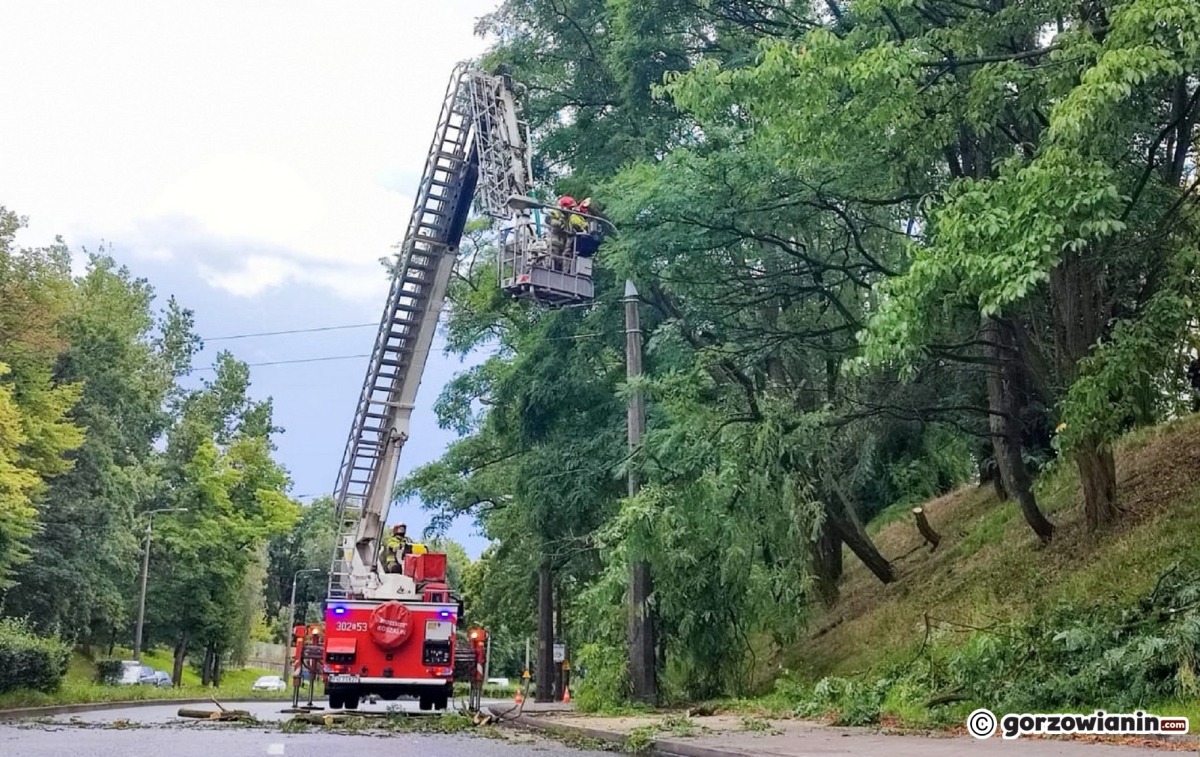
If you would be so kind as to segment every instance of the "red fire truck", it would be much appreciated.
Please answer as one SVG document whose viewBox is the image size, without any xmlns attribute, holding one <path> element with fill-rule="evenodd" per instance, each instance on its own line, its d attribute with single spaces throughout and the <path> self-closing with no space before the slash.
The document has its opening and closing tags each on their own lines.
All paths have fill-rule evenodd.
<svg viewBox="0 0 1200 757">
<path fill-rule="evenodd" d="M 328 601 L 325 611 L 325 687 L 331 708 L 356 708 L 362 697 L 373 693 L 386 700 L 394 700 L 401 696 L 416 696 L 421 710 L 445 709 L 452 692 L 455 675 L 455 638 L 462 607 L 445 583 L 446 559 L 445 554 L 428 553 L 405 556 L 403 574 L 383 574 L 383 589 L 396 598 L 381 602 L 376 599 L 349 599 Z"/>
</svg>

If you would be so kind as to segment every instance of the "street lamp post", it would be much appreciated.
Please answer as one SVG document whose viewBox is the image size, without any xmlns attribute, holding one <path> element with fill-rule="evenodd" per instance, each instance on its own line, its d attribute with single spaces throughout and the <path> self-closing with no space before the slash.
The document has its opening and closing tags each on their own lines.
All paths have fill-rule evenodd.
<svg viewBox="0 0 1200 757">
<path fill-rule="evenodd" d="M 302 569 L 294 573 L 289 608 L 289 621 L 286 631 L 288 642 L 285 642 L 283 669 L 283 676 L 285 680 L 288 676 L 288 654 L 293 631 L 295 616 L 295 608 L 297 585 L 299 575 L 304 573 L 321 572 L 321 569 Z"/>
<path fill-rule="evenodd" d="M 147 521 L 141 580 L 139 611 L 134 644 L 134 659 L 140 663 L 142 647 L 145 607 L 148 577 L 148 570 L 152 529 L 152 519 L 154 514 L 170 512 L 186 512 L 188 508 L 160 508 L 143 513 L 147 516 Z"/>
</svg>

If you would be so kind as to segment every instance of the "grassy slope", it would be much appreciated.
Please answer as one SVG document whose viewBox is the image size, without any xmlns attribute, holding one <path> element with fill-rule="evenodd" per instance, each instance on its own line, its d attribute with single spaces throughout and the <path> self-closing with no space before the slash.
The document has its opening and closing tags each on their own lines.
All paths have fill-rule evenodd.
<svg viewBox="0 0 1200 757">
<path fill-rule="evenodd" d="M 92 702 L 127 701 L 154 699 L 198 698 L 212 696 L 229 699 L 287 699 L 291 692 L 251 692 L 251 686 L 260 676 L 280 672 L 249 668 L 229 670 L 223 673 L 221 686 L 215 689 L 201 686 L 199 675 L 186 665 L 184 669 L 182 686 L 177 688 L 142 686 L 107 686 L 96 684 L 96 669 L 94 663 L 82 655 L 74 654 L 68 672 L 59 691 L 51 693 L 28 691 L 17 691 L 0 694 L 0 709 Z M 157 669 L 169 672 L 173 669 L 170 651 L 153 650 L 143 653 L 143 663 Z M 132 652 L 127 649 L 117 649 L 115 659 L 132 659 Z"/>
<path fill-rule="evenodd" d="M 925 637 L 927 622 L 957 631 L 993 626 L 997 621 L 1020 619 L 1038 604 L 1063 601 L 1081 604 L 1107 599 L 1126 600 L 1150 591 L 1161 574 L 1178 558 L 1195 549 L 1195 535 L 1200 532 L 1200 415 L 1132 434 L 1119 444 L 1117 460 L 1119 496 L 1126 513 L 1120 524 L 1108 532 L 1088 537 L 1082 522 L 1082 497 L 1074 467 L 1044 474 L 1036 490 L 1041 504 L 1058 528 L 1053 544 L 1043 549 L 1025 524 L 1014 501 L 1000 502 L 989 489 L 967 487 L 925 505 L 926 513 L 943 540 L 936 552 L 924 547 L 910 516 L 881 518 L 870 527 L 883 554 L 893 560 L 901 578 L 884 587 L 847 551 L 840 603 L 817 619 L 806 642 L 783 657 L 785 666 L 811 680 L 827 675 L 852 676 L 884 663 L 911 659 Z M 1190 703 L 1183 703 L 1185 712 L 1196 708 Z"/>
</svg>

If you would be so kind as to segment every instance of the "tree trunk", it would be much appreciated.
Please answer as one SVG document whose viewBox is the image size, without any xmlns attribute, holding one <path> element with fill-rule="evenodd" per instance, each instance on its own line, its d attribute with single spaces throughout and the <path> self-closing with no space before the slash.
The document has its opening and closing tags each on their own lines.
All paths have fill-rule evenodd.
<svg viewBox="0 0 1200 757">
<path fill-rule="evenodd" d="M 637 560 L 631 566 L 631 576 L 628 619 L 628 639 L 630 655 L 630 676 L 635 700 L 653 706 L 657 706 L 657 679 L 654 610 L 649 603 L 653 588 L 649 561 Z"/>
<path fill-rule="evenodd" d="M 1005 502 L 1008 498 L 1008 493 L 1005 489 L 1001 477 L 998 464 L 995 458 L 994 442 L 989 436 L 976 450 L 978 462 L 978 472 L 980 486 L 991 485 L 998 499 Z"/>
<path fill-rule="evenodd" d="M 554 631 L 553 622 L 553 577 L 550 563 L 546 559 L 539 569 L 538 628 L 538 657 L 535 698 L 537 702 L 552 702 L 554 664 L 553 659 Z"/>
<path fill-rule="evenodd" d="M 987 369 L 987 389 L 990 427 L 995 458 L 1005 490 L 1016 498 L 1025 520 L 1044 545 L 1052 539 L 1054 527 L 1041 511 L 1032 490 L 1032 482 L 1023 460 L 1021 431 L 1018 420 L 1017 383 L 1013 380 L 1015 352 L 1013 343 L 1005 328 L 996 318 L 983 317 L 982 329 L 987 355 L 993 362 Z"/>
<path fill-rule="evenodd" d="M 836 534 L 881 582 L 886 584 L 896 580 L 891 564 L 881 554 L 866 533 L 856 528 L 854 522 L 836 506 L 827 503 L 825 509 L 826 519 Z"/>
<path fill-rule="evenodd" d="M 222 652 L 218 649 L 214 647 L 212 660 L 211 681 L 213 687 L 220 687 L 221 671 L 221 666 Z"/>
<path fill-rule="evenodd" d="M 1102 334 L 1111 310 L 1104 291 L 1100 274 L 1084 255 L 1093 251 L 1069 252 L 1051 272 L 1051 290 L 1055 316 L 1057 347 L 1061 356 L 1063 373 L 1071 383 L 1077 379 L 1079 362 L 1087 356 Z M 1085 438 L 1074 451 L 1083 489 L 1086 521 L 1091 530 L 1112 522 L 1119 512 L 1116 499 L 1115 470 L 1111 451 L 1101 438 Z"/>
<path fill-rule="evenodd" d="M 878 550 L 865 530 L 853 506 L 829 471 L 824 473 L 829 494 L 826 498 L 825 509 L 826 520 L 835 531 L 837 535 L 883 584 L 889 583 L 895 580 L 893 568 Z"/>
<path fill-rule="evenodd" d="M 563 598 L 564 594 L 561 581 L 555 588 L 555 638 L 558 643 L 565 643 L 566 636 L 565 632 L 563 608 Z M 562 670 L 561 663 L 554 663 L 554 682 L 553 697 L 554 701 L 562 701 Z"/>
<path fill-rule="evenodd" d="M 821 602 L 827 607 L 834 605 L 838 598 L 838 582 L 843 571 L 842 552 L 842 541 L 835 527 L 826 519 L 821 525 L 818 538 L 809 544 L 816 592 Z"/>
<path fill-rule="evenodd" d="M 1089 531 L 1094 531 L 1115 521 L 1119 513 L 1116 497 L 1116 486 L 1115 463 L 1111 447 L 1088 439 L 1075 454 L 1076 462 L 1084 492 L 1086 521 Z"/>
<path fill-rule="evenodd" d="M 917 507 L 912 510 L 916 522 L 916 526 L 920 534 L 931 546 L 931 551 L 935 551 L 940 542 L 940 537 L 929 523 L 923 508 Z"/>
<path fill-rule="evenodd" d="M 188 641 L 188 634 L 185 630 L 181 635 L 175 646 L 173 664 L 172 679 L 175 686 L 181 686 L 183 669 L 187 651 Z"/>
<path fill-rule="evenodd" d="M 201 666 L 201 684 L 206 687 L 210 685 L 211 681 L 212 655 L 212 643 L 205 645 L 204 655 Z"/>
</svg>

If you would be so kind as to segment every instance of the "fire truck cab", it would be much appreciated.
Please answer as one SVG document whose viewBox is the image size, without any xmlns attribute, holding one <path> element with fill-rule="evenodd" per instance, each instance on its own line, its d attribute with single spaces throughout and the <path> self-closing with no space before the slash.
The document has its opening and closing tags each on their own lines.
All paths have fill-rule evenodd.
<svg viewBox="0 0 1200 757">
<path fill-rule="evenodd" d="M 325 687 L 331 708 L 356 709 L 361 698 L 373 694 L 390 701 L 402 696 L 417 696 L 421 710 L 445 709 L 452 695 L 455 673 L 455 641 L 462 605 L 445 583 L 446 555 L 437 553 L 404 556 L 403 573 L 373 572 L 363 594 L 373 598 L 328 600 L 325 607 Z M 380 595 L 394 598 L 379 602 Z"/>
</svg>

